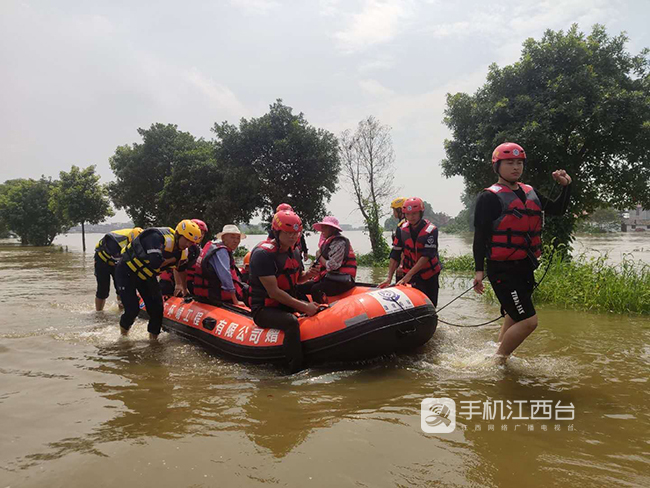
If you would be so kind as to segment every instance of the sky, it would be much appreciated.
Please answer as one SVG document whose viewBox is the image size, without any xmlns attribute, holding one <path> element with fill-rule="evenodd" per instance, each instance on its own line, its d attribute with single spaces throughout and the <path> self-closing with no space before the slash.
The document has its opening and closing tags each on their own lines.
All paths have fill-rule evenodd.
<svg viewBox="0 0 650 488">
<path fill-rule="evenodd" d="M 97 1 L 27 1 L 0 0 L 0 180 L 58 175 L 59 171 L 95 164 L 103 182 L 114 179 L 108 163 L 117 146 L 141 141 L 136 131 L 156 123 L 172 123 L 198 137 L 213 138 L 210 128 L 217 122 L 239 123 L 240 118 L 261 117 L 278 97 L 313 124 L 339 135 L 344 129 L 354 129 L 360 120 L 370 115 L 392 128 L 397 195 L 419 196 L 432 204 L 433 209 L 455 216 L 461 210 L 462 178 L 445 178 L 439 165 L 444 156 L 444 140 L 451 135 L 443 123 L 446 93 L 473 92 L 484 83 L 491 62 L 503 66 L 518 61 L 524 39 L 541 37 L 545 29 L 566 30 L 575 22 L 587 33 L 594 23 L 604 24 L 611 36 L 625 30 L 630 38 L 628 49 L 635 54 L 650 44 L 650 0 L 455 0 L 329 0 Z M 362 223 L 345 186 L 329 202 L 327 209 L 345 223 Z M 112 221 L 126 220 L 125 212 L 118 212 Z"/>
</svg>

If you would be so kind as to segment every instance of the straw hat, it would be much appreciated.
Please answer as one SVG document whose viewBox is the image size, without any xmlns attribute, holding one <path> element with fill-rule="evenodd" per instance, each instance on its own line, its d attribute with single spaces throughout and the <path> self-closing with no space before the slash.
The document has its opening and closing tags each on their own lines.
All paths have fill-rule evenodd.
<svg viewBox="0 0 650 488">
<path fill-rule="evenodd" d="M 312 226 L 314 230 L 318 232 L 322 232 L 322 226 L 327 226 L 332 227 L 340 231 L 342 231 L 337 218 L 333 216 L 325 216 L 322 221 L 317 223 Z"/>
<path fill-rule="evenodd" d="M 224 226 L 222 231 L 216 235 L 216 239 L 221 239 L 223 235 L 228 234 L 236 234 L 241 235 L 242 240 L 246 238 L 246 234 L 242 233 L 236 225 L 232 224 L 228 224 Z"/>
</svg>

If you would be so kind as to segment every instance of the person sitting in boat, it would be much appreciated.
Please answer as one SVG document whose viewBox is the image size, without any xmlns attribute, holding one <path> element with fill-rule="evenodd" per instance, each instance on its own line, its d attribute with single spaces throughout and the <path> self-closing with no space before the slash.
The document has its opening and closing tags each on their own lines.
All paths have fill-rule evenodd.
<svg viewBox="0 0 650 488">
<path fill-rule="evenodd" d="M 187 249 L 201 240 L 201 231 L 197 224 L 188 219 L 180 222 L 175 230 L 169 227 L 151 228 L 145 230 L 126 247 L 116 268 L 115 275 L 116 285 L 124 306 L 124 311 L 120 319 L 121 334 L 126 335 L 139 314 L 140 304 L 138 293 L 144 302 L 149 316 L 148 332 L 152 340 L 157 339 L 161 329 L 163 314 L 163 300 L 158 278 L 162 271 L 178 266 L 187 256 Z"/>
<path fill-rule="evenodd" d="M 302 264 L 302 259 L 307 260 L 308 258 L 308 250 L 306 240 L 304 234 L 302 231 L 299 240 L 296 244 L 301 254 L 301 268 L 304 269 L 304 267 Z M 276 213 L 283 211 L 287 211 L 294 212 L 292 206 L 286 203 L 280 203 L 276 209 Z M 268 237 L 272 240 L 274 237 L 272 229 L 269 227 L 268 233 Z"/>
<path fill-rule="evenodd" d="M 250 265 L 251 250 L 244 256 L 243 261 L 243 266 L 240 270 L 241 275 L 241 279 L 243 283 L 249 283 Z"/>
<path fill-rule="evenodd" d="M 199 243 L 191 245 L 188 249 L 187 258 L 177 266 L 177 268 L 164 271 L 159 275 L 159 281 L 163 297 L 178 296 L 186 296 L 192 293 L 193 288 L 194 266 L 201 252 L 201 248 L 200 244 L 208 232 L 208 228 L 206 223 L 199 219 L 190 219 L 198 225 L 201 232 L 201 238 Z"/>
<path fill-rule="evenodd" d="M 103 310 L 107 299 L 110 293 L 110 283 L 112 278 L 115 287 L 115 267 L 124 248 L 144 230 L 139 227 L 131 228 L 112 231 L 104 235 L 97 244 L 95 249 L 94 264 L 94 273 L 97 283 L 97 287 L 95 301 L 96 310 L 99 311 Z M 121 306 L 120 298 L 118 293 L 117 297 L 119 306 Z"/>
<path fill-rule="evenodd" d="M 301 282 L 307 281 L 316 274 L 312 271 L 306 273 L 301 270 L 301 256 L 296 246 L 302 230 L 302 220 L 292 211 L 280 211 L 275 214 L 272 220 L 273 237 L 261 242 L 252 251 L 250 265 L 250 302 L 255 324 L 262 328 L 272 328 L 284 331 L 284 339 L 283 346 L 289 371 L 296 372 L 302 368 L 303 356 L 298 319 L 294 313 L 300 312 L 312 317 L 319 311 L 318 305 L 296 299 L 296 286 Z"/>
<path fill-rule="evenodd" d="M 406 221 L 404 217 L 402 209 L 403 205 L 406 200 L 406 197 L 396 197 L 391 203 L 392 215 L 398 222 L 396 229 L 392 233 L 391 238 L 391 242 L 394 242 L 397 232 L 397 231 Z M 405 273 L 402 264 L 403 258 L 402 254 L 402 260 L 396 272 L 396 280 L 399 281 L 402 279 Z"/>
<path fill-rule="evenodd" d="M 247 237 L 233 224 L 224 225 L 222 232 L 218 233 L 215 240 L 207 243 L 203 248 L 194 268 L 194 295 L 211 303 L 231 302 L 235 305 L 246 306 L 244 301 L 248 286 L 242 281 L 240 272 L 235 263 L 233 253 L 238 247 L 240 242 Z"/>
<path fill-rule="evenodd" d="M 436 226 L 424 218 L 424 204 L 422 199 L 415 197 L 406 199 L 403 205 L 403 211 L 406 221 L 402 226 L 397 229 L 390 256 L 388 278 L 378 286 L 382 288 L 390 285 L 394 273 L 398 267 L 403 253 L 403 266 L 405 273 L 402 279 L 398 281 L 396 285 L 404 285 L 412 282 L 413 286 L 428 296 L 434 306 L 437 306 L 439 289 L 439 274 L 442 268 L 438 256 L 438 230 Z"/>
<path fill-rule="evenodd" d="M 320 303 L 326 303 L 326 296 L 340 295 L 354 287 L 357 269 L 356 256 L 348 238 L 341 234 L 342 230 L 337 219 L 332 216 L 326 216 L 322 221 L 313 225 L 314 230 L 320 232 L 322 243 L 316 255 L 312 269 L 318 273 L 313 280 L 298 286 L 298 294 L 311 295 L 314 301 Z"/>
</svg>

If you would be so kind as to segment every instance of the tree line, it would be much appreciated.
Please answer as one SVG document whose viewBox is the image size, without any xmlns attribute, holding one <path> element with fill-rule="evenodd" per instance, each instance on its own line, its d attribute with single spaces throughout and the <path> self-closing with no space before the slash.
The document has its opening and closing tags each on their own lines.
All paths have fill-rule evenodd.
<svg viewBox="0 0 650 488">
<path fill-rule="evenodd" d="M 99 177 L 95 172 L 95 165 L 82 169 L 73 165 L 69 172 L 60 171 L 59 180 L 43 177 L 39 179 L 19 179 L 9 180 L 0 185 L 0 231 L 4 231 L 5 235 L 11 232 L 17 235 L 23 245 L 49 246 L 57 235 L 75 225 L 96 224 L 113 215 L 106 188 L 99 183 Z M 83 247 L 85 251 L 85 233 L 82 233 Z"/>
<path fill-rule="evenodd" d="M 399 194 L 408 195 L 408 187 L 399 191 L 394 187 L 395 159 L 389 128 L 371 116 L 362 119 L 354 131 L 348 129 L 338 136 L 308 123 L 304 116 L 277 100 L 261 118 L 241 119 L 238 126 L 227 122 L 213 124 L 213 140 L 198 138 L 172 124 L 153 123 L 148 129 L 137 129 L 142 142 L 119 146 L 109 161 L 116 181 L 101 186 L 94 167 L 61 172 L 59 181 L 45 178 L 10 180 L 0 185 L 0 234 L 12 231 L 26 244 L 49 245 L 57 234 L 73 225 L 96 224 L 112 214 L 108 197 L 118 209 L 124 209 L 136 226 L 171 225 L 183 218 L 202 218 L 214 230 L 229 222 L 246 223 L 258 212 L 267 222 L 280 202 L 290 203 L 308 227 L 325 215 L 327 202 L 342 183 L 364 220 L 375 257 L 383 260 L 389 249 L 381 232 L 396 223 L 388 217 L 390 200 Z M 574 25 L 566 32 L 548 30 L 540 40 L 526 39 L 518 62 L 505 67 L 491 66 L 485 84 L 472 95 L 464 93 L 448 94 L 444 120 L 452 135 L 444 142 L 446 157 L 441 164 L 445 177 L 460 175 L 465 181 L 464 210 L 453 219 L 428 207 L 428 218 L 450 230 L 470 230 L 476 194 L 496 181 L 490 162 L 492 149 L 505 140 L 520 143 L 528 152 L 524 180 L 552 198 L 558 192 L 549 175 L 554 169 L 565 168 L 574 178 L 570 211 L 563 217 L 547 219 L 545 236 L 569 244 L 577 224 L 598 208 L 650 206 L 650 50 L 634 55 L 627 52 L 625 34 L 613 37 L 597 24 L 587 36 Z"/>
</svg>

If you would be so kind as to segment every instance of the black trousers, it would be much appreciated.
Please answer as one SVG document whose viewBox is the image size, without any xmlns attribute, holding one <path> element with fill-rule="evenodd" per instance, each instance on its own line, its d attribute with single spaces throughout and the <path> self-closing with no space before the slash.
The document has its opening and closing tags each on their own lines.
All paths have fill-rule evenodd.
<svg viewBox="0 0 650 488">
<path fill-rule="evenodd" d="M 94 273 L 97 283 L 96 298 L 104 300 L 108 298 L 110 293 L 110 287 L 111 279 L 115 285 L 115 281 L 115 266 L 111 266 L 99 258 L 95 254 Z M 116 294 L 118 288 L 114 285 L 116 288 Z"/>
<path fill-rule="evenodd" d="M 324 276 L 319 282 L 309 281 L 299 285 L 296 288 L 298 296 L 311 295 L 313 300 L 318 303 L 325 303 L 326 301 L 325 297 L 339 295 L 349 290 L 355 286 L 355 282 L 351 280 L 348 282 L 339 282 L 331 280 Z"/>
<path fill-rule="evenodd" d="M 431 279 L 423 280 L 416 276 L 410 282 L 411 285 L 425 294 L 431 301 L 436 308 L 438 303 L 439 287 L 439 274 L 435 274 Z"/>
<path fill-rule="evenodd" d="M 132 273 L 125 262 L 121 261 L 116 267 L 115 278 L 117 289 L 122 301 L 124 308 L 123 314 L 120 319 L 120 326 L 125 329 L 129 330 L 140 312 L 140 302 L 138 296 L 138 292 L 143 300 L 150 318 L 147 329 L 149 333 L 158 335 L 161 330 L 163 314 L 163 300 L 159 284 L 156 278 L 151 278 L 146 280 L 142 280 Z"/>
<path fill-rule="evenodd" d="M 298 318 L 286 308 L 272 307 L 264 307 L 254 311 L 253 317 L 256 325 L 262 328 L 270 328 L 282 330 L 284 334 L 283 348 L 287 362 L 288 369 L 291 373 L 296 372 L 302 369 L 303 359 L 303 355 Z"/>
</svg>

